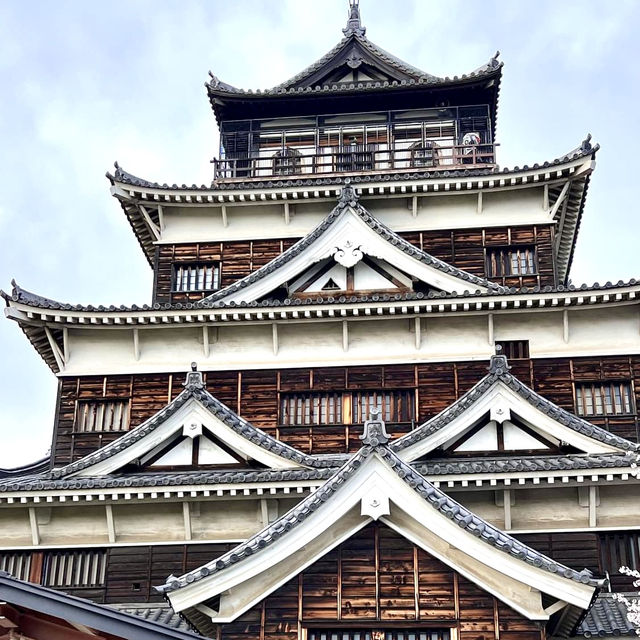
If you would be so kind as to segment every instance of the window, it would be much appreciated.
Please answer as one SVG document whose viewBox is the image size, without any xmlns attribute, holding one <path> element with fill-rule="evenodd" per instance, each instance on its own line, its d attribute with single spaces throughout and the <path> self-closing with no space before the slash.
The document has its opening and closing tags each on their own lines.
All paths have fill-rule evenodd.
<svg viewBox="0 0 640 640">
<path fill-rule="evenodd" d="M 21 580 L 28 581 L 30 577 L 31 563 L 31 553 L 27 552 L 9 552 L 0 554 L 0 571 L 4 571 L 16 578 Z"/>
<path fill-rule="evenodd" d="M 396 390 L 392 391 L 370 392 L 366 391 L 352 392 L 305 393 L 281 394 L 280 407 L 280 425 L 285 426 L 346 424 L 361 424 L 369 419 L 371 408 L 379 407 L 383 421 L 391 423 L 412 422 L 415 418 L 414 390 Z"/>
<path fill-rule="evenodd" d="M 78 401 L 75 425 L 75 432 L 123 431 L 127 430 L 129 426 L 129 400 L 100 400 L 98 401 Z"/>
<path fill-rule="evenodd" d="M 188 292 L 218 290 L 220 283 L 220 272 L 218 263 L 199 263 L 195 264 L 178 264 L 174 266 L 173 290 L 177 292 Z"/>
<path fill-rule="evenodd" d="M 414 143 L 409 147 L 411 154 L 411 167 L 431 167 L 437 165 L 437 145 L 430 141 L 423 142 L 419 141 Z"/>
<path fill-rule="evenodd" d="M 496 341 L 496 352 L 500 355 L 506 356 L 508 360 L 521 359 L 526 359 L 530 357 L 529 346 L 529 340 L 511 340 L 509 341 Z"/>
<path fill-rule="evenodd" d="M 536 252 L 535 247 L 527 246 L 510 247 L 487 250 L 487 273 L 488 277 L 498 277 L 513 276 L 532 275 L 536 274 Z"/>
<path fill-rule="evenodd" d="M 106 550 L 96 551 L 70 551 L 52 552 L 45 554 L 42 579 L 42 585 L 50 587 L 94 587 L 104 585 L 106 569 Z"/>
<path fill-rule="evenodd" d="M 343 423 L 342 416 L 343 401 L 341 393 L 325 393 L 321 394 L 286 394 L 281 395 L 280 412 L 280 424 L 284 426 L 321 424 L 339 424 Z"/>
<path fill-rule="evenodd" d="M 633 413 L 631 386 L 630 382 L 620 381 L 616 382 L 598 382 L 576 383 L 576 394 L 577 414 L 583 416 L 601 416 L 624 415 Z"/>
</svg>

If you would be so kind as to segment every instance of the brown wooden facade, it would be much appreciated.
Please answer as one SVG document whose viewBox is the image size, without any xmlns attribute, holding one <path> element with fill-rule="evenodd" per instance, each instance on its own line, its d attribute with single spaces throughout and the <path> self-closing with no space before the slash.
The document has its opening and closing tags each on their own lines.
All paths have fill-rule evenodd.
<svg viewBox="0 0 640 640">
<path fill-rule="evenodd" d="M 508 286 L 555 286 L 556 279 L 553 255 L 554 228 L 550 225 L 521 226 L 480 229 L 422 231 L 400 234 L 408 241 L 437 258 L 480 277 L 488 277 L 492 280 Z M 153 294 L 154 302 L 182 302 L 202 299 L 208 292 L 190 292 L 176 291 L 174 269 L 181 265 L 215 263 L 220 265 L 220 286 L 225 287 L 265 265 L 296 242 L 299 238 L 283 239 L 160 245 L 156 248 L 156 259 L 154 290 Z M 535 248 L 535 274 L 507 277 L 491 276 L 489 267 L 492 251 L 511 247 L 526 247 Z"/>
<path fill-rule="evenodd" d="M 163 583 L 169 574 L 180 575 L 213 560 L 233 547 L 233 543 L 209 543 L 205 544 L 144 545 L 76 550 L 9 551 L 0 553 L 0 565 L 9 568 L 18 577 L 102 603 L 163 602 L 163 597 L 152 588 Z M 322 609 L 328 619 L 338 615 L 336 588 L 337 575 L 342 575 L 343 581 L 339 619 L 348 620 L 357 609 L 364 609 L 363 618 L 371 618 L 372 609 L 354 602 L 359 585 L 375 586 L 376 554 L 374 550 L 375 535 L 373 525 L 352 542 L 345 543 L 308 571 L 306 608 L 315 612 L 310 617 Z M 587 568 L 597 575 L 610 574 L 613 590 L 630 590 L 633 580 L 618 573 L 618 564 L 629 564 L 640 540 L 640 533 L 614 531 L 607 532 L 538 533 L 515 536 L 521 541 L 559 562 L 577 570 Z M 384 610 L 390 600 L 396 602 L 383 617 L 390 619 L 415 619 L 415 574 L 430 571 L 452 574 L 449 568 L 434 570 L 432 560 L 405 539 L 382 527 L 383 534 L 378 533 L 378 565 L 390 575 L 380 575 L 379 602 L 375 606 Z M 79 586 L 71 580 L 57 580 L 49 569 L 54 558 L 67 554 L 73 556 L 70 561 L 77 563 L 89 556 L 100 561 L 104 567 L 102 576 L 96 584 Z M 434 581 L 427 585 L 419 584 L 421 590 L 442 594 Z M 356 558 L 356 549 L 372 551 L 370 560 Z M 326 575 L 326 568 L 339 564 L 341 569 L 332 575 Z M 424 615 L 425 606 L 422 601 L 420 618 L 430 619 L 434 614 Z M 373 598 L 366 588 L 357 598 Z M 360 567 L 361 575 L 349 575 L 356 565 Z"/>
<path fill-rule="evenodd" d="M 352 393 L 409 390 L 413 395 L 415 404 L 414 421 L 387 425 L 394 438 L 403 434 L 443 410 L 487 374 L 487 362 L 444 362 L 400 365 L 207 372 L 205 376 L 207 388 L 213 395 L 256 426 L 307 453 L 354 452 L 360 447 L 361 423 L 343 424 L 283 426 L 280 415 L 281 397 L 293 393 L 306 394 L 327 392 Z M 136 426 L 160 410 L 182 390 L 184 372 L 166 374 L 71 377 L 60 380 L 52 464 L 59 466 L 81 458 L 122 435 L 121 431 L 85 433 L 78 430 L 78 401 L 123 399 L 130 402 L 130 426 Z M 584 382 L 611 381 L 629 383 L 633 396 L 632 411 L 626 415 L 587 418 L 592 422 L 633 441 L 638 441 L 640 394 L 640 356 L 633 356 L 527 359 L 511 360 L 512 373 L 551 401 L 572 412 L 576 412 L 575 385 Z"/>
</svg>

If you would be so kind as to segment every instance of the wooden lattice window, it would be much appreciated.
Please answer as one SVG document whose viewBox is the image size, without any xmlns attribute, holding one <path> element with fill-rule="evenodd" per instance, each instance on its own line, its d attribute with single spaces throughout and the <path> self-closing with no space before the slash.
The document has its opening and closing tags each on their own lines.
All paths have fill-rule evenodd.
<svg viewBox="0 0 640 640">
<path fill-rule="evenodd" d="M 220 288 L 220 272 L 219 263 L 200 263 L 178 264 L 174 265 L 173 282 L 173 290 L 176 292 L 212 291 Z"/>
<path fill-rule="evenodd" d="M 15 578 L 26 581 L 29 581 L 32 561 L 32 556 L 30 552 L 3 552 L 0 556 L 0 571 L 5 571 Z"/>
<path fill-rule="evenodd" d="M 78 401 L 74 431 L 84 433 L 108 431 L 126 431 L 129 427 L 129 419 L 130 415 L 129 404 L 129 400 L 110 400 L 85 401 Z"/>
<path fill-rule="evenodd" d="M 413 421 L 415 416 L 414 390 L 396 390 L 394 391 L 358 392 L 353 394 L 353 423 L 358 424 L 363 423 L 369 419 L 372 408 L 377 407 L 381 412 L 381 418 L 386 422 L 392 423 L 409 422 Z"/>
<path fill-rule="evenodd" d="M 505 355 L 509 360 L 518 359 L 526 359 L 530 357 L 529 344 L 529 340 L 511 340 L 507 341 L 496 341 L 496 348 L 501 347 L 495 351 L 501 355 Z"/>
<path fill-rule="evenodd" d="M 87 551 L 53 551 L 45 554 L 43 567 L 42 584 L 49 587 L 96 587 L 105 585 L 106 563 L 106 550 L 89 550 Z"/>
<path fill-rule="evenodd" d="M 342 393 L 303 394 L 282 394 L 280 402 L 280 424 L 284 426 L 323 424 L 341 424 L 343 420 L 343 398 Z"/>
<path fill-rule="evenodd" d="M 513 276 L 534 275 L 537 273 L 536 262 L 536 249 L 532 246 L 514 246 L 512 247 L 506 247 L 490 249 L 487 252 L 487 273 L 488 277 L 502 277 Z"/>
<path fill-rule="evenodd" d="M 273 154 L 273 173 L 276 175 L 292 175 L 300 172 L 302 159 L 300 151 L 294 148 L 288 147 Z"/>
<path fill-rule="evenodd" d="M 280 401 L 280 425 L 285 426 L 347 424 L 361 424 L 368 420 L 372 407 L 380 408 L 382 420 L 391 423 L 412 422 L 415 417 L 415 395 L 413 390 L 393 390 L 391 391 L 371 391 L 281 394 Z"/>
<path fill-rule="evenodd" d="M 593 382 L 575 383 L 576 397 L 576 409 L 579 416 L 603 416 L 626 415 L 634 413 L 631 386 L 629 381 L 605 382 Z"/>
<path fill-rule="evenodd" d="M 635 532 L 602 533 L 599 538 L 601 571 L 608 573 L 614 590 L 629 590 L 633 585 L 633 578 L 619 574 L 620 567 L 625 566 L 633 569 L 640 566 L 640 533 Z"/>
</svg>

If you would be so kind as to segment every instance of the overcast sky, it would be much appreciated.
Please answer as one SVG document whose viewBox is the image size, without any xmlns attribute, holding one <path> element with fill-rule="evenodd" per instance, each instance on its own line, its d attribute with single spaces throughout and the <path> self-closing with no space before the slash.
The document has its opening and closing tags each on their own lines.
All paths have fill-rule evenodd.
<svg viewBox="0 0 640 640">
<path fill-rule="evenodd" d="M 216 153 L 216 126 L 203 87 L 209 68 L 224 81 L 245 88 L 266 88 L 282 82 L 322 55 L 338 41 L 346 20 L 348 0 L 134 0 L 101 2 L 3 0 L 0 4 L 0 236 L 0 287 L 9 291 L 12 276 L 25 288 L 65 302 L 92 304 L 126 304 L 150 302 L 152 274 L 117 202 L 110 195 L 104 174 L 116 160 L 131 173 L 162 182 L 209 183 L 212 179 L 210 160 Z M 638 249 L 640 208 L 636 201 L 640 128 L 638 102 L 640 95 L 640 3 L 635 1 L 567 0 L 508 1 L 360 0 L 368 38 L 412 64 L 436 75 L 460 75 L 485 63 L 498 48 L 505 63 L 498 118 L 499 163 L 504 167 L 551 160 L 578 146 L 589 131 L 602 146 L 589 192 L 572 273 L 574 283 L 627 279 L 640 276 Z M 14 323 L 2 318 L 0 322 L 0 466 L 14 466 L 40 457 L 50 445 L 57 381 Z"/>
</svg>

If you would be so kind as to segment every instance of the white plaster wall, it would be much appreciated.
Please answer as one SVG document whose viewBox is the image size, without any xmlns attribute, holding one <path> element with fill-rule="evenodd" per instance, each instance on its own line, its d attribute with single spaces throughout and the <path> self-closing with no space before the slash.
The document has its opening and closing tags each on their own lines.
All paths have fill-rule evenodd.
<svg viewBox="0 0 640 640">
<path fill-rule="evenodd" d="M 184 525 L 182 503 L 166 503 L 160 502 L 144 504 L 133 500 L 129 505 L 113 505 L 113 512 L 116 536 L 117 541 L 122 543 L 131 542 L 145 542 L 175 540 L 184 540 Z"/>
<path fill-rule="evenodd" d="M 620 485 L 600 486 L 599 491 L 600 503 L 597 509 L 597 526 L 602 527 L 610 527 L 625 526 L 631 518 L 635 518 L 636 525 L 640 519 L 640 485 L 628 483 L 624 485 Z"/>
<path fill-rule="evenodd" d="M 397 231 L 444 229 L 531 224 L 548 222 L 548 213 L 542 209 L 542 186 L 533 186 L 499 191 L 483 191 L 482 213 L 478 213 L 478 193 L 456 192 L 426 195 L 418 193 L 418 214 L 413 218 L 411 198 L 413 194 L 409 191 L 401 196 L 372 196 L 365 193 L 361 198 L 361 203 L 382 222 Z M 199 206 L 164 206 L 163 213 L 165 226 L 161 243 L 172 243 L 279 238 L 304 236 L 323 220 L 336 205 L 337 199 L 333 197 L 310 200 L 300 198 L 287 200 L 290 208 L 290 222 L 286 224 L 284 216 L 284 202 L 230 203 L 226 203 L 227 227 L 223 225 L 221 205 Z M 256 235 L 257 227 L 261 232 Z"/>
<path fill-rule="evenodd" d="M 41 544 L 79 544 L 102 543 L 108 542 L 108 535 L 105 505 L 83 506 L 61 506 L 49 508 L 35 508 L 38 520 Z"/>
<path fill-rule="evenodd" d="M 194 540 L 219 540 L 240 539 L 247 538 L 264 527 L 261 520 L 260 505 L 255 500 L 249 501 L 222 501 L 198 502 L 195 510 L 192 506 L 191 516 L 192 536 Z"/>
<path fill-rule="evenodd" d="M 549 490 L 527 489 L 519 489 L 514 491 L 515 501 L 511 508 L 512 529 L 547 529 L 580 528 L 589 526 L 589 514 L 588 507 L 581 507 L 578 502 L 578 487 L 566 487 Z"/>
<path fill-rule="evenodd" d="M 27 546 L 32 544 L 32 540 L 28 510 L 27 508 L 20 508 L 4 506 L 0 511 L 0 543 L 3 547 L 18 546 Z"/>
<path fill-rule="evenodd" d="M 414 318 L 398 316 L 371 317 L 347 320 L 348 350 L 343 350 L 343 323 L 338 313 L 335 319 L 318 321 L 293 320 L 277 325 L 278 350 L 274 355 L 272 324 L 228 323 L 209 327 L 209 356 L 205 355 L 202 326 L 196 325 L 178 325 L 139 329 L 140 359 L 134 357 L 132 328 L 116 329 L 107 328 L 79 329 L 74 326 L 69 329 L 69 345 L 70 359 L 63 375 L 134 373 L 186 370 L 193 360 L 205 370 L 221 370 L 235 368 L 260 368 L 406 362 L 432 362 L 458 360 L 487 359 L 495 350 L 489 339 L 488 315 L 428 315 L 421 317 L 421 345 L 416 349 Z M 640 336 L 637 304 L 597 310 L 582 308 L 569 310 L 569 341 L 564 341 L 563 312 L 555 309 L 541 312 L 524 310 L 514 313 L 493 313 L 494 340 L 529 339 L 532 357 L 564 357 L 584 355 L 608 355 L 640 353 Z"/>
</svg>

